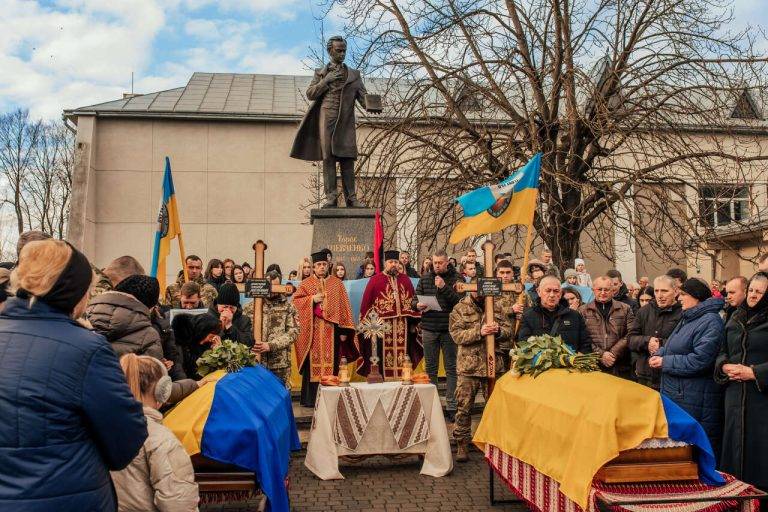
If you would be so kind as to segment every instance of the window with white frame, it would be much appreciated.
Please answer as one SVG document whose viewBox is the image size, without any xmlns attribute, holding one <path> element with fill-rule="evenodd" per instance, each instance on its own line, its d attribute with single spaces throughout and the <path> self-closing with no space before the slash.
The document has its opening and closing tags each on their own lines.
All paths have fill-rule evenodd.
<svg viewBox="0 0 768 512">
<path fill-rule="evenodd" d="M 699 190 L 699 210 L 702 223 L 709 227 L 716 227 L 743 220 L 749 216 L 749 187 L 745 185 L 718 185 L 702 185 Z"/>
</svg>

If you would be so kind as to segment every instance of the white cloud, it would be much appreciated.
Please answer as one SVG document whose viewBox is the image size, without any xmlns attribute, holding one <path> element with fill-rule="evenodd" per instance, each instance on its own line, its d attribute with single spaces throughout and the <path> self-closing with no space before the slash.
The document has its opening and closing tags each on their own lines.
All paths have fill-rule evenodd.
<svg viewBox="0 0 768 512">
<path fill-rule="evenodd" d="M 144 93 L 184 86 L 194 71 L 280 73 L 308 73 L 301 60 L 306 48 L 292 48 L 282 52 L 270 47 L 263 34 L 265 16 L 254 22 L 233 12 L 268 12 L 282 19 L 296 0 L 252 0 L 245 2 L 225 0 L 215 3 L 208 0 L 121 0 L 60 0 L 44 5 L 41 0 L 0 0 L 0 111 L 18 105 L 28 107 L 34 117 L 58 118 L 63 110 L 117 99 L 130 88 L 131 72 L 135 73 L 135 92 Z M 210 19 L 210 11 L 214 6 L 228 16 Z M 166 35 L 163 48 L 156 48 L 158 36 Z"/>
</svg>

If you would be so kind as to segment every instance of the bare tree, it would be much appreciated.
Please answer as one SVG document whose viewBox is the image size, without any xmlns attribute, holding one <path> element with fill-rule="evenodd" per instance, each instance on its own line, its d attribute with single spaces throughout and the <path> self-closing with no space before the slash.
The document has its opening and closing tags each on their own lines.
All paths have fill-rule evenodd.
<svg viewBox="0 0 768 512">
<path fill-rule="evenodd" d="M 32 167 L 35 172 L 30 172 L 26 181 L 24 198 L 29 226 L 34 226 L 59 238 L 64 238 L 69 200 L 71 189 L 71 178 L 74 161 L 74 135 L 60 122 L 49 122 L 42 126 L 41 133 L 34 151 Z"/>
<path fill-rule="evenodd" d="M 355 43 L 353 57 L 368 74 L 383 78 L 378 83 L 386 98 L 385 118 L 367 120 L 371 128 L 361 148 L 359 174 L 388 177 L 364 199 L 372 205 L 396 185 L 396 178 L 415 180 L 417 192 L 403 208 L 419 212 L 420 237 L 429 240 L 444 239 L 460 216 L 451 200 L 467 190 L 504 179 L 537 152 L 544 153 L 539 205 L 533 222 L 536 233 L 553 252 L 555 261 L 562 267 L 579 255 L 582 243 L 589 243 L 610 259 L 616 248 L 606 241 L 618 230 L 653 241 L 652 250 L 662 255 L 674 250 L 690 250 L 702 244 L 700 233 L 711 228 L 699 214 L 698 189 L 709 184 L 743 184 L 755 179 L 759 163 L 768 159 L 756 138 L 768 133 L 760 117 L 758 104 L 765 92 L 766 58 L 755 48 L 760 32 L 745 30 L 734 34 L 728 28 L 732 18 L 725 0 L 441 0 L 329 0 L 329 5 L 345 11 L 348 21 L 345 31 Z M 745 104 L 756 116 L 744 115 L 734 107 Z M 504 234 L 515 237 L 519 230 L 513 227 Z M 726 197 L 734 188 L 721 187 Z"/>
<path fill-rule="evenodd" d="M 21 109 L 0 116 L 0 168 L 6 189 L 2 203 L 11 207 L 17 230 L 19 234 L 28 229 L 41 229 L 61 239 L 65 234 L 69 199 L 71 194 L 71 179 L 74 162 L 74 135 L 60 122 L 48 122 L 30 119 L 28 110 Z"/>
<path fill-rule="evenodd" d="M 25 215 L 27 208 L 27 202 L 24 196 L 25 183 L 30 173 L 35 157 L 35 153 L 40 136 L 42 127 L 42 121 L 31 121 L 29 117 L 29 111 L 25 109 L 19 109 L 10 113 L 0 116 L 0 171 L 5 179 L 8 192 L 2 204 L 10 204 L 16 217 L 17 229 L 20 235 L 25 229 Z"/>
</svg>

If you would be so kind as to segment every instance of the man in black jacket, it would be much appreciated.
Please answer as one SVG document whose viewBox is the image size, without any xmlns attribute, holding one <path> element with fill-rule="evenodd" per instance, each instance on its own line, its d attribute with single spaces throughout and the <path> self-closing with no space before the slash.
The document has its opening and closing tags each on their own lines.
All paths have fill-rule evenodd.
<svg viewBox="0 0 768 512">
<path fill-rule="evenodd" d="M 632 358 L 632 367 L 638 383 L 651 387 L 658 390 L 660 385 L 661 371 L 650 368 L 648 364 L 649 358 L 655 354 L 672 332 L 682 316 L 682 307 L 677 298 L 678 293 L 675 281 L 671 276 L 663 275 L 654 279 L 654 299 L 638 310 L 627 336 Z"/>
<path fill-rule="evenodd" d="M 723 317 L 726 324 L 729 321 L 734 312 L 743 304 L 746 299 L 746 295 L 748 286 L 748 279 L 743 276 L 736 276 L 727 281 L 725 288 L 725 293 L 726 305 L 723 311 Z"/>
<path fill-rule="evenodd" d="M 615 269 L 611 269 L 606 274 L 611 280 L 614 290 L 613 300 L 629 305 L 633 313 L 637 312 L 639 305 L 637 301 L 629 296 L 627 287 L 623 280 L 621 273 Z"/>
<path fill-rule="evenodd" d="M 411 266 L 410 261 L 410 254 L 406 251 L 401 251 L 399 254 L 399 260 L 403 267 L 404 271 L 408 277 L 413 278 L 420 278 L 418 271 Z"/>
<path fill-rule="evenodd" d="M 461 279 L 454 267 L 449 265 L 447 253 L 441 249 L 432 254 L 432 271 L 421 278 L 416 288 L 416 296 L 413 300 L 415 307 L 422 312 L 421 328 L 426 371 L 432 383 L 437 385 L 437 379 L 440 351 L 442 350 L 446 375 L 447 386 L 446 393 L 446 414 L 451 423 L 455 416 L 456 407 L 455 394 L 457 378 L 456 369 L 457 346 L 449 334 L 449 316 L 454 306 L 461 300 L 462 296 L 454 289 L 454 285 Z M 417 301 L 419 296 L 435 296 L 441 309 L 437 311 L 428 309 L 428 305 Z"/>
<path fill-rule="evenodd" d="M 553 336 L 560 336 L 564 342 L 577 352 L 586 353 L 591 352 L 591 339 L 587 331 L 585 321 L 579 312 L 570 308 L 567 301 L 562 298 L 562 289 L 559 279 L 554 276 L 546 276 L 541 279 L 537 291 L 539 297 L 533 307 L 527 309 L 523 315 L 520 329 L 518 335 L 518 340 L 524 340 L 532 336 L 538 336 L 546 334 Z"/>
</svg>

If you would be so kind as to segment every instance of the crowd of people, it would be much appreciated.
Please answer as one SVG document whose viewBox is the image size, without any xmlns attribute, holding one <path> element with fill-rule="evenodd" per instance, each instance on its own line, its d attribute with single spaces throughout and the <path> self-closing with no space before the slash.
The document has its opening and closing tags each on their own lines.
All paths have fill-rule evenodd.
<svg viewBox="0 0 768 512">
<path fill-rule="evenodd" d="M 173 510 L 197 510 L 198 494 L 191 462 L 176 437 L 161 424 L 162 411 L 208 383 L 197 371 L 196 359 L 225 339 L 245 344 L 261 356 L 261 362 L 290 389 L 292 349 L 306 320 L 295 304 L 313 313 L 332 291 L 326 275 L 342 280 L 387 275 L 377 286 L 395 286 L 404 278 L 412 303 L 397 306 L 410 315 L 403 327 L 406 336 L 419 335 L 427 375 L 436 384 L 441 355 L 446 375 L 446 419 L 454 424 L 458 461 L 466 460 L 471 433 L 471 410 L 477 393 L 487 391 L 483 337 L 496 335 L 499 374 L 509 369 L 509 350 L 517 340 L 544 334 L 559 336 L 576 351 L 598 353 L 601 370 L 661 391 L 699 421 L 709 437 L 721 469 L 759 487 L 768 488 L 768 431 L 764 419 L 768 411 L 768 256 L 762 257 L 755 275 L 708 283 L 679 269 L 626 284 L 618 270 L 592 276 L 581 258 L 561 274 L 549 251 L 543 251 L 521 271 L 510 253 L 497 254 L 491 274 L 503 281 L 505 292 L 495 301 L 494 322 L 485 322 L 482 299 L 473 288 L 459 288 L 459 283 L 472 283 L 487 272 L 472 248 L 456 259 L 437 249 L 415 269 L 407 252 L 388 251 L 385 268 L 378 274 L 370 252 L 357 268 L 348 268 L 327 250 L 303 259 L 285 278 L 278 264 L 268 266 L 265 276 L 274 286 L 291 279 L 301 284 L 295 297 L 275 292 L 264 302 L 264 342 L 254 341 L 251 305 L 242 306 L 239 285 L 253 275 L 249 264 L 188 256 L 177 280 L 163 290 L 133 256 L 120 257 L 98 270 L 73 246 L 36 231 L 20 236 L 17 262 L 0 265 L 0 410 L 0 468 L 13 468 L 0 492 L 2 510 L 167 510 L 163 503 L 173 503 Z M 342 322 L 352 338 L 357 336 L 348 314 Z M 307 367 L 303 387 L 318 386 Z M 595 299 L 584 301 L 585 288 L 591 289 Z M 422 301 L 434 296 L 438 309 Z M 331 311 L 321 312 L 321 318 L 331 319 Z M 347 331 L 336 341 L 346 342 Z M 335 372 L 339 361 L 330 361 Z"/>
</svg>

